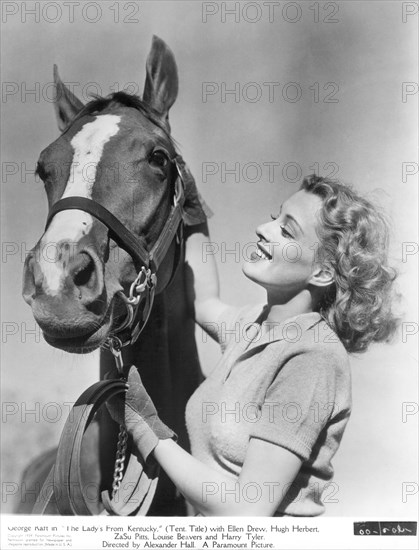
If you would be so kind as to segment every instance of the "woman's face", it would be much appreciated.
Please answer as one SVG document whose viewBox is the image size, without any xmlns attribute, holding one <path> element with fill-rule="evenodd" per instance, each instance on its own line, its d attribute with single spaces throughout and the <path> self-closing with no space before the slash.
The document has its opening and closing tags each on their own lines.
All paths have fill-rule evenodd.
<svg viewBox="0 0 419 550">
<path fill-rule="evenodd" d="M 317 215 L 322 205 L 320 197 L 300 189 L 282 204 L 279 212 L 270 222 L 260 225 L 256 230 L 259 240 L 257 244 L 257 252 L 252 253 L 251 260 L 244 263 L 243 272 L 250 279 L 265 288 L 271 296 L 276 296 L 282 302 L 288 301 L 311 284 L 316 284 L 316 276 L 321 270 L 316 264 L 317 251 L 319 240 L 316 233 Z"/>
</svg>

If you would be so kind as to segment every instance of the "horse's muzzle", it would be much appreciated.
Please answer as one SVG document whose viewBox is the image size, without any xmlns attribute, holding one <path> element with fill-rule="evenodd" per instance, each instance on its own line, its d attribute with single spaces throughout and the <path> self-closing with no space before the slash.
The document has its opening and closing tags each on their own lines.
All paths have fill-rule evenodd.
<svg viewBox="0 0 419 550">
<path fill-rule="evenodd" d="M 61 347 L 54 342 L 75 339 L 75 343 L 91 338 L 98 329 L 105 324 L 105 317 L 109 318 L 109 303 L 104 282 L 103 265 L 96 253 L 90 249 L 84 249 L 72 251 L 68 242 L 58 243 L 54 261 L 48 261 L 45 257 L 41 257 L 36 247 L 31 251 L 26 260 L 24 268 L 23 287 L 23 296 L 26 302 L 31 306 L 35 319 L 43 331 L 46 338 L 53 345 Z"/>
</svg>

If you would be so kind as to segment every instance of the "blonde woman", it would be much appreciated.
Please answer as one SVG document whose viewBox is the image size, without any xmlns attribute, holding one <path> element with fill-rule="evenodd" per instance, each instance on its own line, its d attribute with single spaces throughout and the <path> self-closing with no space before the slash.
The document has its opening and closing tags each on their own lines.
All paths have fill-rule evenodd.
<svg viewBox="0 0 419 550">
<path fill-rule="evenodd" d="M 396 274 L 387 264 L 388 233 L 385 219 L 373 205 L 348 187 L 324 178 L 310 176 L 303 181 L 300 189 L 279 207 L 279 213 L 257 228 L 257 252 L 243 266 L 243 274 L 266 290 L 266 304 L 236 308 L 223 303 L 219 297 L 219 284 L 215 262 L 202 262 L 202 251 L 209 238 L 206 224 L 187 235 L 186 260 L 190 268 L 190 287 L 196 322 L 221 344 L 223 357 L 189 400 L 186 410 L 186 421 L 191 444 L 191 455 L 176 444 L 172 430 L 162 423 L 135 369 L 130 370 L 126 404 L 113 402 L 110 411 L 115 420 L 125 424 L 139 453 L 146 459 L 158 462 L 198 514 L 213 516 L 317 516 L 325 510 L 320 497 L 333 476 L 332 459 L 338 448 L 351 412 L 351 379 L 348 355 L 366 351 L 370 343 L 386 341 L 395 330 L 396 320 L 391 311 L 392 285 Z M 291 258 L 284 252 L 290 243 L 296 252 Z"/>
</svg>

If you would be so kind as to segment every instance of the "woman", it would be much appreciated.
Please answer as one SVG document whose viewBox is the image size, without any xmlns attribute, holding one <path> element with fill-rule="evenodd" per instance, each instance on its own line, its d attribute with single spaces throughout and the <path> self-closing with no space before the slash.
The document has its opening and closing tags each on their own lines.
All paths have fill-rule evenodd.
<svg viewBox="0 0 419 550">
<path fill-rule="evenodd" d="M 395 330 L 396 321 L 391 312 L 391 289 L 396 274 L 387 265 L 387 228 L 384 218 L 369 202 L 339 183 L 312 175 L 304 180 L 299 191 L 282 204 L 279 214 L 257 228 L 257 250 L 243 267 L 244 274 L 267 291 L 266 305 L 237 308 L 226 305 L 219 298 L 218 278 L 215 263 L 202 262 L 202 252 L 209 240 L 206 225 L 188 235 L 186 249 L 196 321 L 221 344 L 223 355 L 219 363 L 192 396 L 186 408 L 186 420 L 191 442 L 192 456 L 176 444 L 173 432 L 162 423 L 135 370 L 131 369 L 125 410 L 112 406 L 112 417 L 126 425 L 139 451 L 146 460 L 152 454 L 188 501 L 202 515 L 227 516 L 316 516 L 325 511 L 320 496 L 334 475 L 331 460 L 339 445 L 351 411 L 351 386 L 348 353 L 364 352 L 370 343 L 387 340 Z"/>
</svg>

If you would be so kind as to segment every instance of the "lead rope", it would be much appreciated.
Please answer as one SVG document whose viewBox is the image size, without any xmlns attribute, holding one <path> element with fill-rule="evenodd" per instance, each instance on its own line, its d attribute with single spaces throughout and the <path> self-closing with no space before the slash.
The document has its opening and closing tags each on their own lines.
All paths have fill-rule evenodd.
<svg viewBox="0 0 419 550">
<path fill-rule="evenodd" d="M 128 437 L 128 433 L 126 429 L 123 425 L 119 425 L 118 441 L 113 475 L 112 490 L 112 498 L 114 498 L 120 487 L 123 478 L 124 466 L 126 458 L 126 454 Z M 122 378 L 123 365 L 122 354 L 122 345 L 120 340 L 115 337 L 111 337 L 108 342 L 109 348 L 114 357 L 117 370 Z"/>
</svg>

